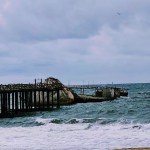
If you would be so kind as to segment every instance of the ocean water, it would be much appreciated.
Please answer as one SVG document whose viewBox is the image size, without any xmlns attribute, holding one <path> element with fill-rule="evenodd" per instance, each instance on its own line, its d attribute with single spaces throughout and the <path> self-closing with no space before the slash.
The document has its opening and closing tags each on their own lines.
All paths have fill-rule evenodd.
<svg viewBox="0 0 150 150">
<path fill-rule="evenodd" d="M 87 103 L 79 104 L 68 106 L 64 106 L 59 109 L 55 111 L 49 112 L 39 112 L 28 115 L 30 116 L 2 119 L 0 119 L 0 149 L 16 150 L 18 149 L 45 150 L 110 150 L 121 148 L 146 147 L 150 147 L 150 84 L 123 84 L 121 85 L 112 85 L 118 87 L 122 87 L 128 89 L 129 94 L 128 97 L 122 97 L 112 101 L 108 101 L 99 103 Z"/>
</svg>

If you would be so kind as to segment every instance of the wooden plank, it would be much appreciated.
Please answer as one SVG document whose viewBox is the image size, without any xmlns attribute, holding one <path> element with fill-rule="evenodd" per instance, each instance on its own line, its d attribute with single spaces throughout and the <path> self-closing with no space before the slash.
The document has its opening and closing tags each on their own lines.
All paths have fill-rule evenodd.
<svg viewBox="0 0 150 150">
<path fill-rule="evenodd" d="M 44 95 L 44 89 L 42 92 L 42 98 L 43 104 L 42 102 L 43 108 L 44 111 L 45 105 L 44 101 L 45 103 Z"/>
<path fill-rule="evenodd" d="M 8 102 L 8 110 L 10 113 L 10 100 L 11 102 L 10 97 L 10 93 L 8 91 L 8 98 L 7 96 Z"/>
<path fill-rule="evenodd" d="M 4 93 L 1 93 L 1 112 L 2 114 L 5 113 L 5 110 L 4 107 L 5 109 L 4 104 Z"/>
<path fill-rule="evenodd" d="M 7 95 L 6 94 L 8 93 L 4 92 L 1 94 L 3 95 L 2 98 L 2 113 L 6 113 L 7 111 Z"/>
<path fill-rule="evenodd" d="M 19 105 L 18 107 L 21 111 L 22 109 L 22 95 L 20 90 L 18 93 L 19 97 L 18 98 L 18 103 Z"/>
<path fill-rule="evenodd" d="M 26 105 L 25 109 L 27 112 L 28 108 L 28 91 L 25 91 L 25 107 Z"/>
<path fill-rule="evenodd" d="M 37 84 L 35 79 L 35 83 L 33 84 L 15 84 L 1 85 L 0 88 L 0 92 L 9 92 L 7 91 L 11 92 L 25 90 L 25 89 L 28 90 L 42 90 L 46 88 L 48 88 L 50 90 L 62 88 L 62 85 L 60 84 L 48 84 L 48 82 L 46 83 L 42 83 L 42 79 L 41 78 L 41 82 Z"/>
<path fill-rule="evenodd" d="M 33 107 L 33 101 L 32 103 L 33 96 L 32 98 L 33 94 L 32 96 L 33 92 L 31 90 L 30 92 L 30 107 L 31 111 Z"/>
<path fill-rule="evenodd" d="M 18 112 L 18 92 L 15 92 L 15 112 Z"/>
<path fill-rule="evenodd" d="M 40 91 L 38 91 L 39 101 L 39 107 L 40 109 L 41 98 Z"/>
<path fill-rule="evenodd" d="M 36 111 L 36 90 L 34 90 L 34 107 Z"/>
<path fill-rule="evenodd" d="M 0 94 L 0 113 L 1 115 L 2 105 L 1 92 Z"/>
<path fill-rule="evenodd" d="M 14 110 L 14 92 L 12 92 L 12 113 Z"/>
<path fill-rule="evenodd" d="M 5 112 L 8 112 L 8 93 L 5 92 Z"/>
<path fill-rule="evenodd" d="M 52 109 L 54 106 L 54 94 L 52 89 L 51 93 L 52 99 L 51 97 L 52 101 Z"/>
<path fill-rule="evenodd" d="M 24 91 L 21 92 L 22 98 L 22 110 L 26 109 L 24 108 L 25 102 L 25 95 Z"/>
<path fill-rule="evenodd" d="M 49 108 L 50 102 L 50 98 L 49 100 L 50 96 L 50 93 L 48 89 L 47 92 L 47 108 Z"/>
<path fill-rule="evenodd" d="M 60 92 L 61 91 L 57 90 L 57 108 L 60 108 Z"/>
</svg>

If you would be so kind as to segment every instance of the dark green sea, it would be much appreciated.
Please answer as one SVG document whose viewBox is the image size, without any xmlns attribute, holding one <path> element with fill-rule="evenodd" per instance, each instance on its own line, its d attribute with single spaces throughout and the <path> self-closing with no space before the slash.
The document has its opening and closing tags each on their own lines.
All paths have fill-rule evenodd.
<svg viewBox="0 0 150 150">
<path fill-rule="evenodd" d="M 122 148 L 133 147 L 150 147 L 150 84 L 145 83 L 143 84 L 126 84 L 110 85 L 113 86 L 128 89 L 129 97 L 121 97 L 115 100 L 96 103 L 87 103 L 77 104 L 69 106 L 64 106 L 59 109 L 55 111 L 49 112 L 39 112 L 31 114 L 28 116 L 4 119 L 0 119 L 0 149 L 35 149 L 68 150 L 73 149 L 77 150 L 108 149 Z"/>
</svg>

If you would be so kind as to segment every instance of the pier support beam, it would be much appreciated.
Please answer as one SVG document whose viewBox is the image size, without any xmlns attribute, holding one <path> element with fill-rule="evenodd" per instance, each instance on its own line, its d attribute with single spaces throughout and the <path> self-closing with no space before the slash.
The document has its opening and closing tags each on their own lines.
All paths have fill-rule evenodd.
<svg viewBox="0 0 150 150">
<path fill-rule="evenodd" d="M 60 108 L 60 92 L 61 91 L 57 90 L 57 108 Z"/>
</svg>

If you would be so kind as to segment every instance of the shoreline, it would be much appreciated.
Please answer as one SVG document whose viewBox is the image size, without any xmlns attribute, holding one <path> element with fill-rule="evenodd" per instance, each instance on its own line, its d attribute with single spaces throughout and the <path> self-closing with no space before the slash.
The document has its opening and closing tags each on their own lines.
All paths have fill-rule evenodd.
<svg viewBox="0 0 150 150">
<path fill-rule="evenodd" d="M 147 147 L 143 148 L 145 147 L 141 148 L 143 147 L 139 148 L 128 148 L 116 149 L 114 150 L 150 150 L 150 148 Z"/>
</svg>

